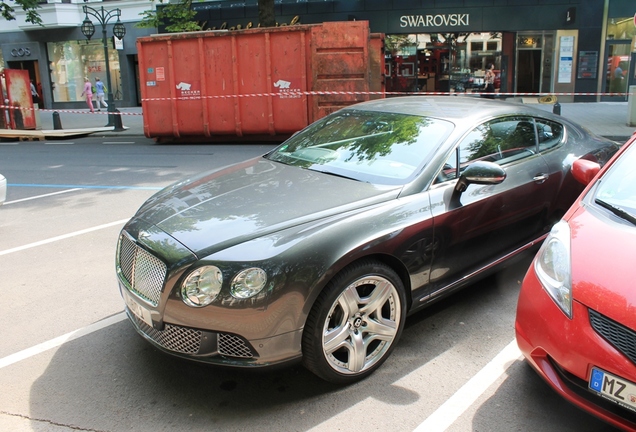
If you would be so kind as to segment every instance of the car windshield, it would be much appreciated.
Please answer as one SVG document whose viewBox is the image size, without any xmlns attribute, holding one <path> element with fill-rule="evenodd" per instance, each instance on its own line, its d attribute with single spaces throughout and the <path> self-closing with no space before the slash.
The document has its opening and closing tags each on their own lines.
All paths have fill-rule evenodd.
<svg viewBox="0 0 636 432">
<path fill-rule="evenodd" d="M 413 178 L 435 150 L 452 131 L 453 124 L 444 120 L 412 115 L 354 110 L 341 110 L 316 122 L 283 143 L 266 157 L 272 160 L 286 164 L 376 184 L 404 184 Z"/>
<path fill-rule="evenodd" d="M 633 169 L 636 164 L 636 145 L 632 145 L 621 156 L 601 179 L 595 191 L 594 200 L 596 203 L 610 210 L 619 216 L 633 223 L 636 218 L 636 170 Z"/>
</svg>

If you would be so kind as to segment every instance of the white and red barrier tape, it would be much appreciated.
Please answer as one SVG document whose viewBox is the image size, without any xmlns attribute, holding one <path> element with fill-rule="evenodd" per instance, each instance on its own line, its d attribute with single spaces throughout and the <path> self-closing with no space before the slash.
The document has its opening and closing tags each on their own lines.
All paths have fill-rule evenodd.
<svg viewBox="0 0 636 432">
<path fill-rule="evenodd" d="M 143 98 L 141 102 L 172 101 L 188 101 L 210 99 L 226 99 L 239 98 L 268 97 L 295 98 L 305 96 L 417 96 L 451 96 L 478 95 L 521 97 L 535 97 L 542 98 L 556 96 L 600 96 L 625 97 L 634 95 L 633 93 L 619 92 L 606 93 L 590 92 L 533 93 L 495 92 L 497 93 L 479 92 L 369 92 L 339 91 L 288 91 L 288 92 L 240 94 L 221 95 L 191 96 L 169 98 L 165 97 L 159 98 Z M 95 114 L 128 116 L 143 115 L 143 113 L 133 112 L 118 112 L 100 111 L 91 112 L 87 109 L 78 110 L 60 109 L 40 109 L 37 111 L 44 112 L 52 112 L 78 114 Z M 26 108 L 4 105 L 0 105 L 0 109 L 13 110 L 35 110 L 35 108 Z"/>
</svg>

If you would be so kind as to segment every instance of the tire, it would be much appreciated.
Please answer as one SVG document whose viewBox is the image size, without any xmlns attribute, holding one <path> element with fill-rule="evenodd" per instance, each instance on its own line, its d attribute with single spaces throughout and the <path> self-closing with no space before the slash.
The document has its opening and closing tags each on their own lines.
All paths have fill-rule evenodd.
<svg viewBox="0 0 636 432">
<path fill-rule="evenodd" d="M 303 336 L 303 362 L 306 368 L 326 381 L 341 384 L 349 384 L 367 377 L 383 363 L 389 356 L 397 342 L 404 326 L 406 311 L 406 297 L 403 283 L 394 270 L 384 264 L 375 261 L 367 260 L 351 265 L 343 270 L 330 281 L 316 301 L 308 317 Z"/>
</svg>

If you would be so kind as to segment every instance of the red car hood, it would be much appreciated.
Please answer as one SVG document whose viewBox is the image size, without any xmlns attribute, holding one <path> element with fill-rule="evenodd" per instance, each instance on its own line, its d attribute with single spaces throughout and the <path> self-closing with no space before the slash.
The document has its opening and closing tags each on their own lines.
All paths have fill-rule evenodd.
<svg viewBox="0 0 636 432">
<path fill-rule="evenodd" d="M 580 207 L 569 220 L 571 236 L 573 299 L 615 321 L 636 330 L 636 258 L 636 227 L 604 221 L 584 207 Z"/>
</svg>

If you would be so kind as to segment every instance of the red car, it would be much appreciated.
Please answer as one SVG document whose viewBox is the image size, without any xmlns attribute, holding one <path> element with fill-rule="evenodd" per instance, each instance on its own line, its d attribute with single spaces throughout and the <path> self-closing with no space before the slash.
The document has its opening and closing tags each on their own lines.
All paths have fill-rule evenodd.
<svg viewBox="0 0 636 432">
<path fill-rule="evenodd" d="M 518 344 L 527 361 L 552 388 L 572 403 L 616 427 L 636 431 L 636 169 L 636 136 L 635 134 L 601 170 L 598 164 L 582 159 L 573 162 L 572 173 L 578 181 L 589 184 L 581 196 L 554 227 L 540 249 L 524 279 L 519 297 L 516 320 L 516 335 Z"/>
</svg>

